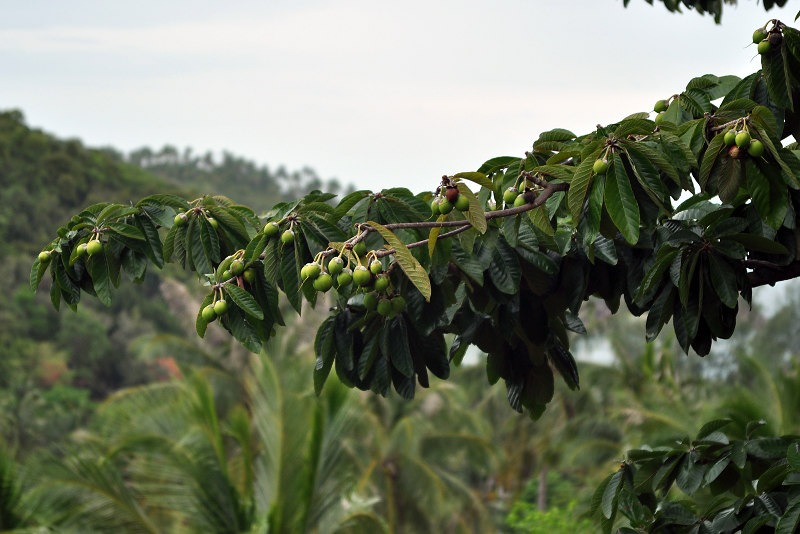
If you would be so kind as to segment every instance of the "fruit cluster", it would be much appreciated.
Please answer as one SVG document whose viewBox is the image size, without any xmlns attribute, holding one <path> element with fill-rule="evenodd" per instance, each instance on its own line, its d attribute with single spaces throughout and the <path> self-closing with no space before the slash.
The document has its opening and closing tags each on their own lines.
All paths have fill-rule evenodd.
<svg viewBox="0 0 800 534">
<path fill-rule="evenodd" d="M 677 95 L 673 95 L 673 96 L 667 99 L 663 100 L 658 100 L 654 106 L 654 110 L 657 114 L 654 120 L 656 125 L 660 125 L 664 118 L 667 110 L 669 106 L 672 99 L 676 98 Z"/>
<path fill-rule="evenodd" d="M 738 121 L 724 133 L 723 140 L 724 144 L 728 149 L 729 156 L 735 159 L 739 159 L 745 157 L 745 153 L 755 158 L 759 158 L 764 154 L 765 148 L 763 142 L 757 139 L 753 139 L 749 132 L 746 119 Z"/>
<path fill-rule="evenodd" d="M 757 54 L 764 55 L 769 53 L 780 46 L 783 40 L 781 29 L 778 24 L 773 24 L 773 26 L 768 32 L 766 26 L 756 29 L 752 34 L 753 43 L 757 45 Z"/>
<path fill-rule="evenodd" d="M 432 216 L 436 217 L 449 214 L 454 209 L 463 212 L 469 210 L 470 205 L 468 196 L 460 194 L 459 190 L 451 183 L 447 177 L 443 177 L 443 184 L 439 188 L 437 193 L 432 200 L 430 204 Z"/>
</svg>

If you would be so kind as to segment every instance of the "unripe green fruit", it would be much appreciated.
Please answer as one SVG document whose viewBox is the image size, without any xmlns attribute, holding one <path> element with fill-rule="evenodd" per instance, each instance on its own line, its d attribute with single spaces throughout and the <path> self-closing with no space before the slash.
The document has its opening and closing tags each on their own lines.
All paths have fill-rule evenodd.
<svg viewBox="0 0 800 534">
<path fill-rule="evenodd" d="M 290 243 L 294 241 L 295 236 L 293 231 L 289 229 L 287 229 L 282 233 L 281 238 L 280 237 L 282 243 L 286 244 Z"/>
<path fill-rule="evenodd" d="M 321 265 L 315 262 L 311 262 L 306 264 L 301 269 L 301 279 L 303 280 L 310 279 L 316 279 L 320 275 L 321 271 Z"/>
<path fill-rule="evenodd" d="M 87 242 L 86 250 L 89 256 L 93 256 L 97 254 L 102 253 L 103 249 L 102 243 L 99 240 L 95 239 Z"/>
<path fill-rule="evenodd" d="M 664 112 L 660 112 L 662 113 L 658 113 L 654 120 L 655 125 L 660 125 L 662 121 L 663 122 L 665 114 Z"/>
<path fill-rule="evenodd" d="M 175 216 L 174 221 L 174 225 L 179 226 L 183 226 L 187 221 L 187 215 L 184 213 L 180 213 Z"/>
<path fill-rule="evenodd" d="M 723 141 L 726 146 L 730 146 L 734 144 L 735 143 L 736 135 L 735 131 L 731 130 L 728 130 L 724 135 Z"/>
<path fill-rule="evenodd" d="M 517 196 L 517 197 L 514 201 L 513 206 L 515 207 L 519 207 L 524 205 L 527 203 L 525 199 L 524 195 L 521 194 Z"/>
<path fill-rule="evenodd" d="M 406 304 L 405 300 L 402 296 L 398 295 L 391 299 L 392 312 L 397 313 L 401 313 L 405 308 Z"/>
<path fill-rule="evenodd" d="M 51 258 L 51 253 L 48 251 L 43 251 L 38 254 L 38 259 L 41 264 L 48 264 Z"/>
<path fill-rule="evenodd" d="M 665 112 L 667 109 L 667 102 L 664 100 L 659 100 L 655 103 L 654 107 L 654 111 L 657 113 Z"/>
<path fill-rule="evenodd" d="M 436 197 L 431 201 L 430 205 L 431 211 L 433 217 L 437 217 L 441 213 L 439 207 L 439 199 L 440 198 Z"/>
<path fill-rule="evenodd" d="M 450 213 L 451 212 L 453 208 L 453 204 L 448 200 L 446 198 L 442 198 L 439 203 L 439 209 L 440 213 L 445 215 Z"/>
<path fill-rule="evenodd" d="M 87 254 L 87 245 L 88 244 L 85 243 L 78 245 L 77 250 L 76 257 L 80 257 Z"/>
<path fill-rule="evenodd" d="M 349 268 L 345 268 L 337 277 L 337 283 L 339 287 L 343 287 L 349 285 L 352 281 L 352 272 Z"/>
<path fill-rule="evenodd" d="M 383 267 L 380 261 L 376 259 L 370 262 L 369 268 L 370 272 L 377 275 L 383 271 Z"/>
<path fill-rule="evenodd" d="M 593 165 L 593 172 L 596 174 L 605 174 L 607 171 L 609 166 L 607 160 L 603 159 L 597 159 Z"/>
<path fill-rule="evenodd" d="M 344 265 L 344 260 L 340 257 L 333 257 L 329 262 L 327 268 L 329 273 L 333 276 L 335 276 L 342 272 Z"/>
<path fill-rule="evenodd" d="M 758 45 L 757 49 L 758 53 L 762 55 L 768 53 L 771 49 L 771 45 L 770 41 L 766 40 L 759 42 Z"/>
<path fill-rule="evenodd" d="M 377 311 L 380 315 L 387 316 L 392 312 L 392 308 L 391 301 L 385 298 L 383 298 L 378 302 L 377 307 Z"/>
<path fill-rule="evenodd" d="M 767 38 L 767 33 L 763 28 L 759 28 L 753 32 L 752 39 L 754 44 L 757 44 Z"/>
<path fill-rule="evenodd" d="M 361 241 L 354 245 L 352 250 L 357 256 L 362 257 L 367 253 L 367 249 L 366 244 L 362 241 Z"/>
<path fill-rule="evenodd" d="M 243 273 L 243 277 L 247 283 L 251 285 L 255 282 L 256 278 L 256 273 L 254 269 L 248 268 Z"/>
<path fill-rule="evenodd" d="M 209 304 L 201 310 L 201 316 L 206 322 L 210 322 L 216 319 L 217 315 L 215 309 L 213 305 Z"/>
<path fill-rule="evenodd" d="M 353 275 L 353 280 L 356 285 L 360 287 L 364 286 L 369 284 L 371 280 L 371 272 L 365 267 L 360 265 L 355 268 Z"/>
<path fill-rule="evenodd" d="M 207 217 L 207 220 L 214 230 L 218 229 L 219 225 L 215 218 L 210 217 Z"/>
<path fill-rule="evenodd" d="M 225 314 L 228 310 L 228 306 L 225 300 L 221 299 L 214 303 L 213 308 L 216 316 L 220 316 Z"/>
<path fill-rule="evenodd" d="M 264 226 L 263 232 L 267 237 L 271 237 L 275 235 L 279 232 L 279 227 L 277 223 L 273 222 L 269 222 Z"/>
<path fill-rule="evenodd" d="M 229 280 L 232 276 L 232 272 L 231 274 L 230 270 L 224 270 L 222 274 L 222 280 Z"/>
<path fill-rule="evenodd" d="M 758 158 L 762 156 L 765 148 L 763 143 L 758 140 L 752 140 L 748 148 L 748 154 L 752 157 Z"/>
<path fill-rule="evenodd" d="M 376 293 L 371 292 L 364 294 L 363 301 L 364 305 L 367 310 L 373 310 L 377 307 L 378 303 L 378 298 Z"/>
<path fill-rule="evenodd" d="M 330 274 L 326 273 L 322 273 L 314 280 L 313 285 L 314 289 L 321 292 L 327 292 L 332 286 L 333 280 Z"/>
<path fill-rule="evenodd" d="M 382 275 L 377 277 L 375 281 L 374 286 L 375 291 L 381 292 L 386 290 L 389 285 L 389 279 L 387 275 Z"/>
<path fill-rule="evenodd" d="M 746 147 L 750 144 L 751 138 L 749 132 L 743 131 L 736 134 L 735 141 L 736 146 L 742 148 Z"/>
<path fill-rule="evenodd" d="M 236 259 L 231 262 L 229 269 L 232 275 L 237 276 L 241 275 L 245 269 L 245 265 L 243 261 L 239 259 Z"/>
<path fill-rule="evenodd" d="M 514 202 L 518 195 L 518 190 L 514 187 L 510 187 L 503 193 L 503 200 L 506 205 L 513 205 Z"/>
<path fill-rule="evenodd" d="M 455 209 L 463 212 L 469 210 L 470 206 L 469 198 L 465 195 L 459 195 L 456 200 L 454 204 Z"/>
</svg>

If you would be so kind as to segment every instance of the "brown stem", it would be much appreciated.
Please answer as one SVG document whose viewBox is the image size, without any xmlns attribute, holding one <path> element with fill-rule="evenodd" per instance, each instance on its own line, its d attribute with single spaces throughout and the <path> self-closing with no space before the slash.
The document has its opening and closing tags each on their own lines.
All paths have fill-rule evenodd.
<svg viewBox="0 0 800 534">
<path fill-rule="evenodd" d="M 744 260 L 745 267 L 755 268 L 759 268 L 747 274 L 752 287 L 757 287 L 769 284 L 773 285 L 777 282 L 800 277 L 800 261 L 795 261 L 785 266 L 781 266 L 759 260 Z"/>
</svg>

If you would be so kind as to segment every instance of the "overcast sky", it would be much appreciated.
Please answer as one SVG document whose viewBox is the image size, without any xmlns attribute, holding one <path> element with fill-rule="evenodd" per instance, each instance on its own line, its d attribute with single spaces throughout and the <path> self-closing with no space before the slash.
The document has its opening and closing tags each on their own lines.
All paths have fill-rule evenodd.
<svg viewBox="0 0 800 534">
<path fill-rule="evenodd" d="M 753 0 L 741 0 L 738 7 L 726 6 L 721 26 L 694 13 L 669 14 L 664 7 L 635 0 L 624 10 L 621 0 L 575 0 L 417 1 L 379 2 L 363 0 L 223 2 L 208 0 L 114 2 L 95 0 L 65 2 L 0 0 L 0 101 L 3 108 L 21 108 L 29 124 L 63 137 L 78 137 L 90 146 L 110 145 L 125 152 L 145 145 L 158 148 L 167 143 L 201 152 L 227 150 L 269 166 L 313 167 L 323 179 L 333 177 L 369 189 L 405 185 L 416 191 L 434 188 L 440 175 L 475 169 L 485 160 L 496 155 L 522 155 L 542 131 L 561 126 L 579 134 L 637 111 L 650 111 L 655 100 L 680 92 L 691 77 L 707 73 L 746 75 L 760 68 L 754 47 L 747 47 L 753 30 L 774 16 L 791 23 L 798 7 L 767 12 Z"/>
</svg>

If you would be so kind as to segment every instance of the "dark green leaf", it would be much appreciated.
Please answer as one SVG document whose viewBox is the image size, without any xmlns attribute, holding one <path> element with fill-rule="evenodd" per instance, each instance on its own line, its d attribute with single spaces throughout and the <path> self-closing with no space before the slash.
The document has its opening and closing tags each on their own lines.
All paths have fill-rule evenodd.
<svg viewBox="0 0 800 534">
<path fill-rule="evenodd" d="M 233 284 L 229 283 L 222 285 L 223 289 L 233 302 L 249 315 L 254 317 L 260 320 L 264 320 L 264 314 L 261 308 L 250 293 Z"/>
<path fill-rule="evenodd" d="M 613 163 L 606 176 L 605 195 L 605 203 L 610 217 L 625 239 L 632 244 L 637 244 L 639 237 L 639 209 L 630 182 L 619 154 L 615 153 L 613 157 Z"/>
</svg>

